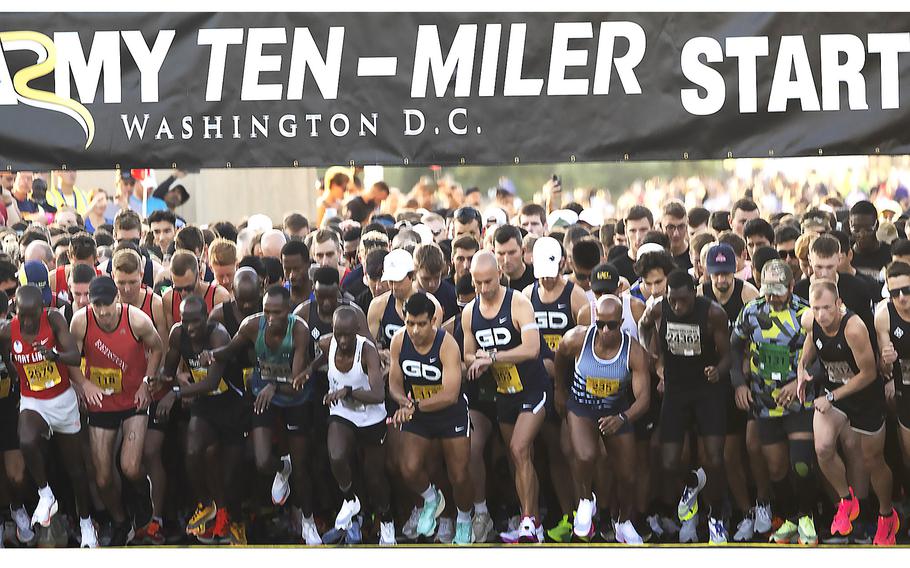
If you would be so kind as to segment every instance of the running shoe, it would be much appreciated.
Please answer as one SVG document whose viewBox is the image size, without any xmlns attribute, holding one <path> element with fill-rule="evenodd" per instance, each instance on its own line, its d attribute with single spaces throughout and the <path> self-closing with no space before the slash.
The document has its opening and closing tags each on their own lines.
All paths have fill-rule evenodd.
<svg viewBox="0 0 910 568">
<path fill-rule="evenodd" d="M 896 536 L 900 527 L 900 519 L 893 507 L 890 516 L 885 516 L 879 515 L 878 519 L 877 530 L 874 539 L 873 544 L 877 546 L 892 546 L 896 544 Z"/>
<path fill-rule="evenodd" d="M 229 542 L 231 546 L 246 546 L 248 543 L 246 533 L 245 523 L 239 522 L 231 522 L 229 526 Z"/>
<path fill-rule="evenodd" d="M 698 523 L 698 514 L 696 513 L 693 517 L 683 522 L 679 532 L 679 543 L 697 543 L 698 541 L 697 527 Z"/>
<path fill-rule="evenodd" d="M 394 522 L 380 522 L 380 532 L 379 545 L 384 546 L 393 546 L 397 545 Z"/>
<path fill-rule="evenodd" d="M 31 518 L 28 514 L 24 506 L 20 506 L 17 510 L 10 509 L 11 516 L 15 523 L 16 527 L 16 536 L 20 544 L 27 545 L 31 544 L 34 540 L 36 535 L 32 527 Z"/>
<path fill-rule="evenodd" d="M 80 543 L 80 548 L 98 548 L 99 546 L 97 531 L 94 522 L 90 519 L 86 522 L 80 521 L 80 530 L 81 534 Z"/>
<path fill-rule="evenodd" d="M 533 543 L 538 544 L 543 542 L 542 537 L 534 518 L 526 516 L 522 520 L 521 524 L 519 528 L 518 541 L 520 543 Z"/>
<path fill-rule="evenodd" d="M 289 454 L 281 457 L 282 467 L 275 475 L 271 490 L 271 496 L 273 504 L 280 506 L 284 504 L 289 496 L 291 491 L 289 481 L 292 471 L 292 466 Z"/>
<path fill-rule="evenodd" d="M 503 543 L 512 544 L 518 542 L 518 538 L 520 530 L 521 518 L 517 515 L 509 518 L 509 520 L 506 531 L 499 533 L 500 539 Z"/>
<path fill-rule="evenodd" d="M 720 545 L 728 543 L 728 533 L 724 521 L 721 519 L 716 519 L 709 516 L 708 526 L 709 530 L 709 545 Z"/>
<path fill-rule="evenodd" d="M 472 522 L 472 528 L 473 538 L 472 542 L 477 542 L 481 543 L 488 542 L 494 537 L 494 523 L 488 511 L 483 513 L 475 513 Z M 457 526 L 456 528 L 456 539 L 457 537 Z M 416 521 L 415 526 L 416 529 Z"/>
<path fill-rule="evenodd" d="M 472 523 L 471 521 L 461 521 L 456 523 L 455 535 L 452 543 L 458 545 L 468 545 L 474 543 L 474 533 Z"/>
<path fill-rule="evenodd" d="M 131 522 L 127 520 L 121 523 L 115 523 L 113 527 L 111 543 L 110 545 L 114 547 L 125 547 L 131 542 L 135 534 Z"/>
<path fill-rule="evenodd" d="M 850 536 L 849 541 L 854 544 L 859 544 L 868 545 L 873 543 L 873 539 L 877 528 L 870 522 L 858 520 L 854 524 L 852 533 Z"/>
<path fill-rule="evenodd" d="M 788 519 L 770 536 L 770 541 L 771 541 L 779 545 L 788 544 L 792 544 L 798 536 L 799 531 L 799 527 Z M 802 519 L 800 519 L 800 523 L 802 524 Z"/>
<path fill-rule="evenodd" d="M 345 540 L 346 536 L 346 529 L 333 528 L 328 531 L 322 535 L 321 539 L 323 544 L 330 545 L 336 545 L 341 543 Z"/>
<path fill-rule="evenodd" d="M 353 500 L 344 500 L 336 517 L 335 524 L 335 528 L 342 529 L 347 529 L 351 523 L 354 516 L 358 514 L 361 510 L 361 503 L 358 497 L 355 495 Z"/>
<path fill-rule="evenodd" d="M 53 493 L 47 492 L 50 494 L 42 496 L 39 490 L 39 500 L 31 520 L 31 525 L 39 524 L 43 527 L 50 527 L 51 518 L 58 512 L 58 503 Z"/>
<path fill-rule="evenodd" d="M 855 497 L 852 487 L 849 490 L 850 498 L 842 498 L 838 505 L 837 511 L 832 521 L 831 530 L 832 535 L 839 534 L 846 536 L 850 535 L 853 530 L 852 521 L 856 520 L 859 514 L 859 501 Z"/>
<path fill-rule="evenodd" d="M 669 537 L 676 535 L 680 532 L 680 526 L 677 521 L 669 517 L 662 516 L 659 520 L 661 528 L 662 528 L 664 533 Z"/>
<path fill-rule="evenodd" d="M 753 510 L 754 522 L 754 532 L 756 533 L 763 534 L 771 532 L 773 526 L 772 519 L 772 514 L 770 504 L 757 502 Z"/>
<path fill-rule="evenodd" d="M 734 542 L 746 542 L 751 541 L 754 536 L 754 522 L 752 518 L 746 515 L 738 524 L 736 533 L 734 535 Z"/>
<path fill-rule="evenodd" d="M 621 533 L 622 537 L 622 542 L 628 545 L 642 545 L 644 542 L 642 538 L 639 534 L 630 520 L 627 520 L 616 526 L 617 542 Z"/>
<path fill-rule="evenodd" d="M 323 542 L 320 536 L 315 521 L 311 516 L 309 519 L 301 516 L 301 535 L 306 545 L 313 546 L 317 546 L 323 544 Z"/>
<path fill-rule="evenodd" d="M 594 530 L 593 523 L 593 516 L 596 511 L 596 495 L 592 493 L 592 500 L 581 499 L 576 511 L 573 523 L 573 532 L 577 537 L 584 538 L 590 538 L 593 534 Z"/>
<path fill-rule="evenodd" d="M 441 491 L 437 489 L 434 498 L 425 502 L 421 510 L 417 526 L 418 535 L 429 537 L 433 537 L 437 524 L 437 519 L 441 514 L 445 507 L 445 499 Z"/>
<path fill-rule="evenodd" d="M 415 506 L 412 510 L 409 518 L 402 528 L 402 533 L 408 540 L 416 540 L 418 536 L 417 527 L 420 515 L 420 509 Z M 485 515 L 489 518 L 488 514 Z"/>
<path fill-rule="evenodd" d="M 436 532 L 436 543 L 451 544 L 454 538 L 455 530 L 453 520 L 448 518 L 440 518 L 438 521 L 438 528 Z"/>
<path fill-rule="evenodd" d="M 647 517 L 646 520 L 655 539 L 660 540 L 662 537 L 664 532 L 663 528 L 660 523 L 660 519 L 658 515 L 654 514 Z"/>
<path fill-rule="evenodd" d="M 216 513 L 213 526 L 213 538 L 219 543 L 227 544 L 231 541 L 230 534 L 230 525 L 231 523 L 227 509 L 219 508 Z"/>
<path fill-rule="evenodd" d="M 136 530 L 136 534 L 133 541 L 137 543 L 149 545 L 163 545 L 166 540 L 161 524 L 157 519 L 153 518 L 148 524 L 141 528 Z"/>
<path fill-rule="evenodd" d="M 622 532 L 620 528 L 620 523 L 618 519 L 612 519 L 610 523 L 612 527 L 615 541 L 620 544 L 625 544 L 624 534 Z"/>
<path fill-rule="evenodd" d="M 186 529 L 186 533 L 190 535 L 198 535 L 205 530 L 204 526 L 215 518 L 218 510 L 214 501 L 207 505 L 199 502 L 194 513 L 187 523 Z"/>
<path fill-rule="evenodd" d="M 357 545 L 362 544 L 361 522 L 360 522 L 359 518 L 353 518 L 350 522 L 350 527 L 345 532 L 344 544 L 348 545 Z"/>
<path fill-rule="evenodd" d="M 573 524 L 569 519 L 569 515 L 565 514 L 555 526 L 547 531 L 547 535 L 554 541 L 558 543 L 565 543 L 570 542 L 573 532 Z"/>
<path fill-rule="evenodd" d="M 798 543 L 801 545 L 816 546 L 818 543 L 818 538 L 815 527 L 813 517 L 806 515 L 800 518 L 798 524 Z"/>
<path fill-rule="evenodd" d="M 698 505 L 697 498 L 699 493 L 704 489 L 706 482 L 706 475 L 703 469 L 701 468 L 693 471 L 697 479 L 697 484 L 695 487 L 685 486 L 678 505 L 678 517 L 680 521 L 684 521 L 693 517 L 698 511 Z"/>
</svg>

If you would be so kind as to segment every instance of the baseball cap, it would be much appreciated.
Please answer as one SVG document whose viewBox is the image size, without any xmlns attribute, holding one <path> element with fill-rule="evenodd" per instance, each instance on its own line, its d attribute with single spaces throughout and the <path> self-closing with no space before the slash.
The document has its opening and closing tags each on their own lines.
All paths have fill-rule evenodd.
<svg viewBox="0 0 910 568">
<path fill-rule="evenodd" d="M 510 179 L 505 177 L 501 177 L 498 182 L 496 189 L 497 192 L 503 192 L 510 195 L 516 195 L 516 189 L 514 183 Z"/>
<path fill-rule="evenodd" d="M 600 227 L 603 223 L 603 217 L 602 213 L 593 209 L 585 209 L 578 215 L 578 221 L 587 224 L 593 228 Z"/>
<path fill-rule="evenodd" d="M 394 249 L 384 258 L 383 267 L 382 281 L 388 281 L 399 282 L 416 269 L 412 255 L 407 250 L 401 249 Z"/>
<path fill-rule="evenodd" d="M 595 267 L 592 272 L 591 281 L 591 290 L 596 293 L 606 293 L 611 294 L 615 292 L 619 285 L 619 273 L 613 264 L 609 263 L 602 263 Z"/>
<path fill-rule="evenodd" d="M 495 207 L 488 207 L 483 214 L 484 226 L 492 219 L 498 225 L 506 225 L 508 221 L 506 213 L 501 208 Z"/>
<path fill-rule="evenodd" d="M 94 277 L 89 285 L 89 301 L 92 303 L 99 303 L 103 305 L 110 305 L 115 301 L 118 291 L 116 286 L 112 278 L 105 275 Z"/>
<path fill-rule="evenodd" d="M 793 275 L 789 266 L 785 261 L 778 259 L 772 259 L 766 263 L 761 272 L 761 288 L 760 293 L 763 295 L 784 295 L 788 293 L 790 284 L 793 280 Z"/>
<path fill-rule="evenodd" d="M 720 243 L 712 246 L 709 250 L 707 256 L 706 270 L 708 274 L 729 273 L 736 273 L 736 257 L 733 249 L 729 244 Z"/>
<path fill-rule="evenodd" d="M 552 229 L 570 226 L 578 222 L 579 221 L 579 217 L 577 213 L 568 209 L 560 209 L 550 213 L 547 218 L 547 224 Z"/>
<path fill-rule="evenodd" d="M 255 232 L 263 232 L 273 228 L 273 223 L 270 217 L 263 214 L 255 214 L 250 216 L 247 222 L 247 228 Z"/>
<path fill-rule="evenodd" d="M 546 236 L 538 239 L 534 244 L 532 256 L 533 258 L 534 278 L 552 278 L 558 276 L 560 272 L 559 267 L 562 257 L 562 249 L 559 242 L 554 238 Z"/>
<path fill-rule="evenodd" d="M 121 180 L 129 183 L 133 183 L 137 181 L 132 172 L 132 169 L 126 168 L 128 169 L 121 169 L 120 176 Z"/>
<path fill-rule="evenodd" d="M 667 252 L 662 245 L 655 243 L 647 243 L 640 246 L 637 252 L 636 256 L 636 260 L 641 259 L 645 254 L 654 253 Z"/>
<path fill-rule="evenodd" d="M 430 243 L 434 243 L 434 236 L 431 229 L 426 225 L 420 223 L 412 226 L 411 229 L 415 231 L 419 235 L 422 244 Z"/>
<path fill-rule="evenodd" d="M 52 299 L 52 295 L 49 283 L 49 274 L 46 266 L 41 260 L 33 260 L 25 263 L 20 274 L 20 283 L 24 285 L 33 285 L 41 289 L 43 302 L 45 306 L 49 306 Z"/>
</svg>

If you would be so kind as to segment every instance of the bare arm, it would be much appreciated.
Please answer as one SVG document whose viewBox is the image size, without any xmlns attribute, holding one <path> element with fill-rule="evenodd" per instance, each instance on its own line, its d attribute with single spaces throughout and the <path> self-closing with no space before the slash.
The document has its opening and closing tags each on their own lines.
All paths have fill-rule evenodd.
<svg viewBox="0 0 910 568">
<path fill-rule="evenodd" d="M 712 304 L 709 313 L 709 320 L 713 329 L 713 338 L 719 359 L 717 365 L 717 371 L 719 376 L 723 376 L 729 372 L 731 367 L 730 346 L 730 336 L 729 325 L 725 311 L 718 304 Z"/>
<path fill-rule="evenodd" d="M 247 318 L 243 321 L 236 335 L 232 338 L 228 344 L 211 350 L 212 357 L 222 362 L 227 362 L 231 357 L 254 344 L 255 338 L 258 334 L 259 318 L 265 316 L 259 315 L 255 315 Z M 297 335 L 295 331 L 294 339 L 296 345 Z"/>
<path fill-rule="evenodd" d="M 853 316 L 846 326 L 844 332 L 846 340 L 853 352 L 859 372 L 845 384 L 833 390 L 834 400 L 841 400 L 863 389 L 872 383 L 877 377 L 877 371 L 875 357 L 873 353 L 868 331 L 858 316 Z"/>
<path fill-rule="evenodd" d="M 149 377 L 157 376 L 163 356 L 163 345 L 161 339 L 150 318 L 138 308 L 130 306 L 128 310 L 129 323 L 133 331 L 143 344 L 147 352 L 147 366 L 145 375 Z"/>
<path fill-rule="evenodd" d="M 81 351 L 78 347 L 76 341 L 71 333 L 65 319 L 62 314 L 55 310 L 48 310 L 47 317 L 55 336 L 57 344 L 57 359 L 63 364 L 69 366 L 79 366 L 81 362 Z"/>
<path fill-rule="evenodd" d="M 367 316 L 368 328 L 371 337 L 377 340 L 381 337 L 380 321 L 387 304 L 391 297 L 390 292 L 388 292 L 372 300 L 369 307 Z"/>
<path fill-rule="evenodd" d="M 574 286 L 570 296 L 570 302 L 571 312 L 574 314 L 578 314 L 584 306 L 589 306 L 590 304 L 587 296 L 580 286 Z"/>
<path fill-rule="evenodd" d="M 225 369 L 225 364 L 214 359 L 207 369 L 206 377 L 201 381 L 188 385 L 184 385 L 180 387 L 180 396 L 189 397 L 204 394 L 212 391 L 216 389 L 222 379 Z M 226 330 L 220 324 L 214 328 L 210 341 L 212 347 L 220 347 L 225 345 L 230 341 L 230 337 Z"/>
<path fill-rule="evenodd" d="M 389 369 L 389 389 L 392 399 L 401 406 L 408 406 L 412 403 L 408 398 L 404 388 L 403 375 L 400 364 L 400 358 L 401 346 L 403 342 L 403 334 L 407 332 L 402 329 L 393 336 L 390 346 L 391 359 L 392 363 Z"/>
<path fill-rule="evenodd" d="M 565 334 L 556 352 L 555 361 L 554 396 L 556 401 L 565 400 L 568 392 L 568 388 L 572 381 L 575 362 L 582 349 L 587 328 L 583 326 L 577 326 Z"/>
<path fill-rule="evenodd" d="M 634 396 L 634 401 L 628 410 L 625 412 L 628 420 L 634 422 L 646 413 L 650 405 L 650 373 L 648 361 L 648 357 L 643 348 L 633 340 L 630 345 L 629 360 L 630 368 L 632 375 L 632 388 Z"/>
<path fill-rule="evenodd" d="M 512 315 L 514 327 L 520 330 L 521 338 L 521 344 L 515 348 L 496 352 L 496 361 L 515 364 L 538 358 L 540 351 L 540 333 L 536 323 L 532 305 L 528 299 L 520 295 L 512 294 Z"/>
<path fill-rule="evenodd" d="M 579 309 L 576 313 L 577 314 L 576 319 L 577 325 L 582 326 L 591 326 L 591 305 L 587 303 Z"/>
<path fill-rule="evenodd" d="M 473 307 L 478 300 L 474 299 L 463 309 L 461 316 L 462 318 L 462 328 L 464 332 L 464 350 L 463 357 L 465 366 L 469 368 L 474 362 L 476 357 L 477 345 L 472 331 L 471 330 Z"/>
<path fill-rule="evenodd" d="M 214 305 L 218 305 L 224 302 L 227 302 L 231 300 L 231 296 L 229 292 L 223 287 L 219 285 L 216 285 L 216 289 L 213 297 L 213 301 Z"/>
<path fill-rule="evenodd" d="M 170 379 L 174 378 L 177 372 L 181 357 L 180 352 L 180 340 L 182 333 L 182 325 L 178 324 L 171 328 L 168 341 L 168 349 L 165 355 L 165 359 L 163 369 L 164 376 Z"/>
</svg>

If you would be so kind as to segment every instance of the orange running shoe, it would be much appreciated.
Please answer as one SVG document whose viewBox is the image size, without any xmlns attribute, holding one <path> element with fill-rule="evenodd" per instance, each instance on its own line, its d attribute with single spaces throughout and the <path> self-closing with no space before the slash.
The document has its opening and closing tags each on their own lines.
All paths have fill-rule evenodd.
<svg viewBox="0 0 910 568">
<path fill-rule="evenodd" d="M 846 536 L 850 535 L 853 529 L 852 522 L 859 516 L 859 503 L 854 494 L 852 487 L 849 487 L 849 499 L 843 498 L 839 502 L 837 511 L 832 521 L 831 530 L 831 535 L 839 534 Z"/>
<path fill-rule="evenodd" d="M 873 544 L 879 546 L 893 546 L 896 542 L 896 536 L 900 526 L 899 516 L 893 508 L 890 515 L 886 516 L 879 515 L 877 530 L 874 539 Z"/>
<path fill-rule="evenodd" d="M 154 518 L 145 526 L 136 530 L 136 534 L 133 541 L 142 544 L 161 545 L 165 543 L 165 538 L 161 524 Z"/>
</svg>

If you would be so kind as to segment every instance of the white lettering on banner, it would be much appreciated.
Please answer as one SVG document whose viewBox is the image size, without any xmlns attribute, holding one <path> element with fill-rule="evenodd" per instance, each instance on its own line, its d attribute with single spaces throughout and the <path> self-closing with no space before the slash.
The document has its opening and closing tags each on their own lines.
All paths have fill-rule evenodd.
<svg viewBox="0 0 910 568">
<path fill-rule="evenodd" d="M 910 32 L 903 33 L 868 33 L 868 47 L 869 53 L 880 53 L 881 97 L 881 103 L 882 109 L 899 109 L 899 87 L 898 54 L 910 52 Z"/>
<path fill-rule="evenodd" d="M 242 44 L 244 32 L 242 28 L 224 28 L 222 29 L 200 29 L 197 35 L 197 45 L 206 45 L 211 46 L 207 79 L 205 102 L 221 102 L 228 45 L 235 45 Z"/>
<path fill-rule="evenodd" d="M 593 91 L 594 95 L 608 94 L 612 68 L 615 66 L 625 94 L 641 94 L 642 90 L 634 71 L 644 58 L 646 47 L 646 36 L 644 31 L 638 23 L 625 21 L 602 22 L 600 26 Z M 629 50 L 622 56 L 617 58 L 614 54 L 615 39 L 622 37 L 629 42 Z"/>
<path fill-rule="evenodd" d="M 440 98 L 444 97 L 453 74 L 455 75 L 455 97 L 465 97 L 470 95 L 477 30 L 477 24 L 460 25 L 445 60 L 443 59 L 437 25 L 422 25 L 418 27 L 411 87 L 411 98 L 425 98 L 429 75 L 432 69 L 436 97 Z"/>
<path fill-rule="evenodd" d="M 511 24 L 506 65 L 505 82 L 503 92 L 504 96 L 540 96 L 544 79 L 537 79 L 521 78 L 524 55 L 526 31 L 526 23 Z"/>
<path fill-rule="evenodd" d="M 242 139 L 248 134 L 249 139 L 269 138 L 276 123 L 278 132 L 284 138 L 296 138 L 298 134 L 298 114 L 284 114 L 274 122 L 269 115 L 251 115 L 247 117 L 236 115 L 225 116 L 219 115 L 205 115 L 201 117 L 203 125 L 203 139 L 222 139 L 224 135 L 221 123 L 230 120 L 231 138 Z M 175 117 L 162 116 L 153 119 L 158 125 L 157 130 L 152 131 L 156 140 L 164 138 L 171 140 L 175 138 L 171 126 L 172 121 L 181 123 L 181 138 L 185 140 L 194 137 L 194 122 L 200 118 L 191 116 Z M 150 114 L 136 115 L 121 114 L 120 117 L 127 140 L 142 141 L 147 131 Z M 350 125 L 352 119 L 343 113 L 335 113 L 328 122 L 331 134 L 336 137 L 343 137 L 351 133 Z M 379 114 L 374 112 L 368 115 L 359 114 L 359 136 L 378 135 L 378 124 Z M 301 118 L 311 126 L 304 135 L 314 138 L 319 137 L 322 114 L 306 114 Z M 450 126 L 454 132 L 466 133 L 466 129 L 452 124 L 453 118 L 450 118 Z M 465 109 L 455 109 L 449 117 L 466 116 Z"/>
<path fill-rule="evenodd" d="M 121 103 L 120 31 L 97 31 L 94 36 L 88 58 L 86 57 L 77 32 L 58 32 L 54 34 L 54 43 L 57 49 L 58 57 L 55 69 L 55 90 L 58 96 L 70 99 L 70 82 L 71 76 L 76 86 L 79 100 L 83 103 L 93 103 L 103 72 L 104 78 L 103 103 Z"/>
<path fill-rule="evenodd" d="M 425 127 L 425 119 L 424 115 L 421 111 L 414 109 L 402 109 L 405 117 L 405 125 L 404 136 L 413 136 L 421 134 Z M 415 128 L 412 122 L 412 118 L 415 118 L 419 120 L 419 125 Z"/>
<path fill-rule="evenodd" d="M 156 141 L 162 139 L 162 135 L 166 136 L 168 140 L 173 140 L 174 136 L 172 133 L 168 123 L 166 117 L 162 117 L 162 119 L 155 137 Z"/>
<path fill-rule="evenodd" d="M 176 34 L 175 30 L 160 30 L 151 49 L 149 49 L 140 31 L 125 31 L 121 33 L 123 40 L 130 52 L 140 72 L 140 98 L 142 102 L 159 102 L 159 73 Z"/>
<path fill-rule="evenodd" d="M 547 91 L 547 95 L 584 95 L 588 93 L 589 83 L 588 79 L 567 79 L 565 75 L 567 66 L 587 66 L 588 50 L 569 50 L 569 39 L 589 39 L 593 37 L 593 25 L 589 22 L 556 22 L 554 26 L 550 57 L 550 64 Z"/>
<path fill-rule="evenodd" d="M 277 44 L 282 45 L 286 43 L 286 33 L 284 28 L 251 28 L 248 32 L 245 48 L 245 58 L 242 76 L 241 101 L 276 101 L 282 99 L 282 86 L 278 84 L 260 84 L 260 73 L 265 72 L 281 71 L 281 55 L 266 55 L 262 53 L 264 45 L 269 44 L 273 45 Z"/>
<path fill-rule="evenodd" d="M 402 363 L 402 370 L 404 374 L 410 378 L 419 379 L 424 379 L 430 381 L 439 381 L 441 378 L 441 371 L 435 366 L 425 364 L 418 361 L 408 360 L 404 360 Z"/>
<path fill-rule="evenodd" d="M 757 58 L 768 56 L 769 52 L 769 42 L 767 37 L 736 37 L 726 39 L 726 53 L 728 57 L 733 57 L 738 60 L 739 76 L 739 108 L 741 113 L 757 113 Z"/>
</svg>

